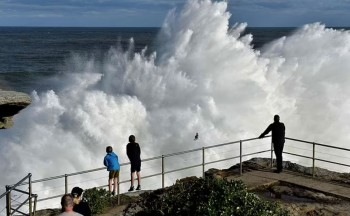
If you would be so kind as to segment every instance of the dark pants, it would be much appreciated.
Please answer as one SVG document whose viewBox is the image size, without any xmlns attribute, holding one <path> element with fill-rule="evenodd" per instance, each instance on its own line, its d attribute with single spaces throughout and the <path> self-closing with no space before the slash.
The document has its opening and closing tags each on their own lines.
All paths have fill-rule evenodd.
<svg viewBox="0 0 350 216">
<path fill-rule="evenodd" d="M 280 171 L 282 171 L 283 167 L 282 166 L 282 160 L 283 162 L 282 154 L 284 146 L 284 143 L 280 142 L 275 142 L 277 143 L 273 143 L 275 155 L 276 155 L 277 166 L 277 170 Z"/>
</svg>

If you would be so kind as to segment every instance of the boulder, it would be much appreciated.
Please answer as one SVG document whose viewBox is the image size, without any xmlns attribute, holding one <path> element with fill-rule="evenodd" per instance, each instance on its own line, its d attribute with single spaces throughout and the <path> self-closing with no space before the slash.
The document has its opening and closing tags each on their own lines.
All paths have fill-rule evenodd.
<svg viewBox="0 0 350 216">
<path fill-rule="evenodd" d="M 17 114 L 23 109 L 29 105 L 31 104 L 31 99 L 29 95 L 24 93 L 12 91 L 6 91 L 0 90 L 0 129 L 5 129 L 9 128 L 13 126 L 13 116 Z"/>
</svg>

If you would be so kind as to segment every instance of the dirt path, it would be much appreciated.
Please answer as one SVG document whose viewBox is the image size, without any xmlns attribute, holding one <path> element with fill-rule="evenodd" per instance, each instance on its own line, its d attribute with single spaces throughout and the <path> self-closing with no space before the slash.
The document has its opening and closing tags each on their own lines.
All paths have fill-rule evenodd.
<svg viewBox="0 0 350 216">
<path fill-rule="evenodd" d="M 98 216 L 120 216 L 124 215 L 122 214 L 124 209 L 128 206 L 126 205 L 119 205 L 121 206 L 116 206 L 109 209 L 106 213 L 97 215 Z"/>
</svg>

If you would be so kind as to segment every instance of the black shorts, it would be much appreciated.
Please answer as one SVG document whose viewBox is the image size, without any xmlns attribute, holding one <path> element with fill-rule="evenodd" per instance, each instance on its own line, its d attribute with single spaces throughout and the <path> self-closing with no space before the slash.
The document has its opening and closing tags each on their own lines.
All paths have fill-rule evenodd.
<svg viewBox="0 0 350 216">
<path fill-rule="evenodd" d="M 131 173 L 136 172 L 140 172 L 141 170 L 141 161 L 131 161 L 131 171 L 130 169 Z"/>
</svg>

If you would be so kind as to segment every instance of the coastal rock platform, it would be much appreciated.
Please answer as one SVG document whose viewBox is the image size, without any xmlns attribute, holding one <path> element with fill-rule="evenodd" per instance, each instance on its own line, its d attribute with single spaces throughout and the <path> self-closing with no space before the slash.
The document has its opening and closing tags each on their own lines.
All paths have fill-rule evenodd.
<svg viewBox="0 0 350 216">
<path fill-rule="evenodd" d="M 344 216 L 350 216 L 350 194 L 349 173 L 340 173 L 320 168 L 315 169 L 314 175 L 312 175 L 312 168 L 303 166 L 289 161 L 284 161 L 283 164 L 284 169 L 282 173 L 274 173 L 275 168 L 271 168 L 271 161 L 269 158 L 253 158 L 243 162 L 242 167 L 243 167 L 242 174 L 240 174 L 240 164 L 237 164 L 227 169 L 209 169 L 205 174 L 206 177 L 224 179 L 228 181 L 234 181 L 238 180 L 243 181 L 249 191 L 255 194 L 261 198 L 273 202 L 277 202 L 279 205 L 288 210 L 290 215 L 295 216 L 304 216 L 314 215 L 331 216 L 335 215 Z M 105 212 L 97 216 L 119 216 L 136 215 L 141 208 L 136 201 L 153 191 L 138 191 L 140 192 L 125 193 L 122 195 L 130 197 L 130 202 L 117 206 L 112 206 Z M 39 212 L 41 213 L 36 215 L 51 216 L 55 215 L 51 209 Z M 186 181 L 197 177 L 191 176 L 177 181 Z M 157 190 L 159 194 L 163 193 L 167 193 L 167 188 Z M 58 208 L 55 213 L 59 212 Z M 275 161 L 272 161 L 273 166 Z"/>
<path fill-rule="evenodd" d="M 29 105 L 31 104 L 31 97 L 27 94 L 19 92 L 13 91 L 6 91 L 0 90 L 0 129 L 5 129 L 9 128 L 13 126 L 13 116 L 17 114 L 23 109 Z"/>
<path fill-rule="evenodd" d="M 262 198 L 273 202 L 277 202 L 284 207 L 289 210 L 291 215 L 350 215 L 350 194 L 349 173 L 340 173 L 320 168 L 315 168 L 314 177 L 312 174 L 312 167 L 307 167 L 288 161 L 283 162 L 284 171 L 281 173 L 274 173 L 275 168 L 271 168 L 271 160 L 267 158 L 254 158 L 243 163 L 243 172 L 240 176 L 239 164 L 233 166 L 228 169 L 219 170 L 217 169 L 211 169 L 206 172 L 206 176 L 211 176 L 217 178 L 222 178 L 229 181 L 240 180 L 244 182 L 249 190 Z"/>
<path fill-rule="evenodd" d="M 206 177 L 212 177 L 222 179 L 229 181 L 235 181 L 239 180 L 244 182 L 249 191 L 255 194 L 261 198 L 272 202 L 276 202 L 289 211 L 290 215 L 321 215 L 330 216 L 335 215 L 350 216 L 350 194 L 349 173 L 340 173 L 320 168 L 315 168 L 313 177 L 311 167 L 307 167 L 288 161 L 283 162 L 284 171 L 281 173 L 274 173 L 275 168 L 271 168 L 271 161 L 269 158 L 253 158 L 242 163 L 243 171 L 241 176 L 240 171 L 240 165 L 237 164 L 227 169 L 209 169 L 205 174 Z M 122 211 L 113 209 L 109 212 L 100 216 L 123 215 L 133 215 L 140 209 L 136 206 L 128 207 Z M 272 165 L 276 162 L 273 160 Z M 186 182 L 186 179 L 181 180 Z"/>
</svg>

